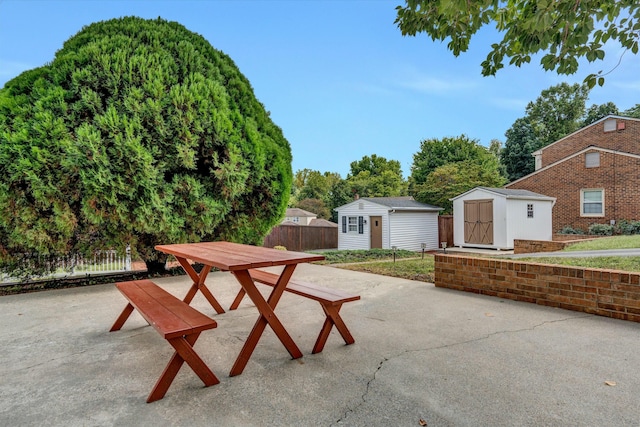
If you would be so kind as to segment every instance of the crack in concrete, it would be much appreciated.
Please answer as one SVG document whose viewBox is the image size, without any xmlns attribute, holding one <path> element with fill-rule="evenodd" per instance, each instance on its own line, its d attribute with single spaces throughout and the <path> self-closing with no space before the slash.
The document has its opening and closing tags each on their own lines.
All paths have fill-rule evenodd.
<svg viewBox="0 0 640 427">
<path fill-rule="evenodd" d="M 364 392 L 361 397 L 362 401 L 357 407 L 347 409 L 340 418 L 336 420 L 335 424 L 340 424 L 349 414 L 354 412 L 358 407 L 367 402 L 367 396 L 370 390 L 372 384 L 376 379 L 378 373 L 383 367 L 386 362 L 410 353 L 421 352 L 426 352 L 434 350 L 444 349 L 476 342 L 483 341 L 498 335 L 532 331 L 539 327 L 551 324 L 563 322 L 571 320 L 586 318 L 593 316 L 591 315 L 587 314 L 582 316 L 575 316 L 542 322 L 531 327 L 513 330 L 504 330 L 498 331 L 476 338 L 449 344 L 435 347 L 424 348 L 420 349 L 406 350 L 398 354 L 388 357 L 384 357 L 379 363 L 372 376 L 367 383 Z"/>
</svg>

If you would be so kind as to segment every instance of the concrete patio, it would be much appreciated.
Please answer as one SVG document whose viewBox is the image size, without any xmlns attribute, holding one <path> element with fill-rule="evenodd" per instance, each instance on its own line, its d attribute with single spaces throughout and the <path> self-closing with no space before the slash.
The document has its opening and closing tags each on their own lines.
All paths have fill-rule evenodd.
<svg viewBox="0 0 640 427">
<path fill-rule="evenodd" d="M 0 297 L 0 341 L 3 355 L 0 370 L 0 426 L 181 426 L 421 426 L 421 419 L 429 426 L 640 426 L 640 324 L 443 289 L 429 284 L 314 265 L 300 265 L 294 277 L 358 293 L 363 299 L 345 305 L 341 312 L 357 342 L 348 347 L 334 330 L 322 354 L 309 354 L 324 318 L 320 304 L 285 293 L 276 311 L 305 356 L 294 361 L 268 328 L 242 375 L 229 378 L 228 373 L 258 314 L 247 298 L 238 310 L 217 316 L 200 294 L 191 305 L 216 319 L 219 328 L 204 332 L 194 347 L 222 382 L 207 389 L 187 366 L 183 367 L 164 399 L 149 405 L 144 401 L 173 351 L 169 345 L 135 313 L 119 332 L 107 332 L 126 302 L 112 284 Z M 207 283 L 223 306 L 228 307 L 239 287 L 230 273 L 211 273 Z M 186 276 L 156 280 L 175 295 L 183 295 L 190 283 Z"/>
</svg>

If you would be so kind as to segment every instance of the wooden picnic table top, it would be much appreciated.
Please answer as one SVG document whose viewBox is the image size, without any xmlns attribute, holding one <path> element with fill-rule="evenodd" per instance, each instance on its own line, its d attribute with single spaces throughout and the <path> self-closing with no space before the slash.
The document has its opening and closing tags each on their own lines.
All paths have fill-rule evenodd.
<svg viewBox="0 0 640 427">
<path fill-rule="evenodd" d="M 221 270 L 230 271 L 246 270 L 255 268 L 320 261 L 326 259 L 322 255 L 280 250 L 256 246 L 221 241 L 219 242 L 206 242 L 179 244 L 159 245 L 155 247 L 159 251 L 196 262 L 215 267 Z"/>
</svg>

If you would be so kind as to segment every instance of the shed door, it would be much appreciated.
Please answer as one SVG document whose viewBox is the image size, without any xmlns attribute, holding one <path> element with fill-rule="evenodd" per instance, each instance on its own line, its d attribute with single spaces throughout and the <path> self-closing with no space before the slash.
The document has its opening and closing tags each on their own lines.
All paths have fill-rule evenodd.
<svg viewBox="0 0 640 427">
<path fill-rule="evenodd" d="M 464 201 L 464 239 L 465 243 L 479 244 L 488 245 L 493 244 L 493 200 L 472 200 L 470 201 Z"/>
<path fill-rule="evenodd" d="M 378 248 L 382 248 L 382 216 L 373 216 L 369 218 L 370 224 L 370 248 L 373 249 Z"/>
</svg>

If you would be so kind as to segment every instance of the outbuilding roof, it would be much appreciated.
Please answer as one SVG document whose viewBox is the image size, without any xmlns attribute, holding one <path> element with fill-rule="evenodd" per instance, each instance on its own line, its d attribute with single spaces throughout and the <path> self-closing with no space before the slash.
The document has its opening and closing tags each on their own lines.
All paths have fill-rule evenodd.
<svg viewBox="0 0 640 427">
<path fill-rule="evenodd" d="M 484 190 L 484 191 L 504 196 L 509 199 L 529 199 L 546 200 L 555 201 L 555 198 L 544 195 L 527 190 L 515 189 L 496 188 L 486 187 L 476 187 L 449 200 L 454 200 L 464 196 L 474 191 L 479 190 Z"/>
<path fill-rule="evenodd" d="M 422 211 L 433 211 L 433 212 L 442 210 L 443 208 L 419 202 L 415 200 L 410 196 L 403 197 L 364 197 L 356 200 L 346 205 L 341 206 L 334 209 L 336 210 L 349 205 L 363 201 L 369 202 L 388 207 L 393 210 Z"/>
</svg>

